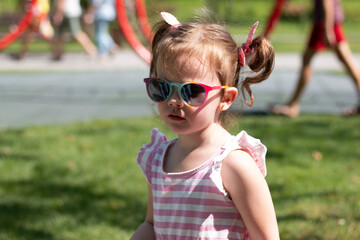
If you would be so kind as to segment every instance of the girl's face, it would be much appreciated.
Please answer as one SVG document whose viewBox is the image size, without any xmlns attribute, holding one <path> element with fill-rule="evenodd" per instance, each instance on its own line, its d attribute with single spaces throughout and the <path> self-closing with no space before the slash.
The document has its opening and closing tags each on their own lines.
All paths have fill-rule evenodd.
<svg viewBox="0 0 360 240">
<path fill-rule="evenodd" d="M 199 107 L 191 107 L 184 104 L 178 94 L 177 89 L 173 89 L 172 95 L 167 100 L 157 103 L 160 116 L 168 127 L 176 134 L 188 134 L 202 131 L 211 126 L 218 123 L 220 111 L 219 107 L 222 96 L 222 90 L 214 90 L 209 92 L 205 103 Z M 198 61 L 193 59 L 192 61 L 188 61 L 181 76 L 173 74 L 170 69 L 164 70 L 161 64 L 158 62 L 156 66 L 157 73 L 157 77 L 164 79 L 170 82 L 183 83 L 190 82 L 201 83 L 210 86 L 221 86 L 220 82 L 216 75 L 212 72 L 208 66 L 205 66 Z M 178 88 L 175 85 L 174 88 Z"/>
</svg>

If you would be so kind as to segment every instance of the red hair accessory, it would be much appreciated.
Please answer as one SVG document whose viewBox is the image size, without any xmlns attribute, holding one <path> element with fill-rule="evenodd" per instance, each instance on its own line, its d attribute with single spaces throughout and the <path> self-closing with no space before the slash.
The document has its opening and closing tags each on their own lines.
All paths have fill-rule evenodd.
<svg viewBox="0 0 360 240">
<path fill-rule="evenodd" d="M 246 56 L 254 52 L 254 49 L 249 47 L 252 42 L 254 34 L 259 23 L 258 20 L 252 27 L 248 35 L 248 37 L 245 43 L 243 43 L 239 48 L 238 46 L 239 52 L 239 61 L 242 67 L 246 66 L 245 65 L 246 60 Z"/>
</svg>

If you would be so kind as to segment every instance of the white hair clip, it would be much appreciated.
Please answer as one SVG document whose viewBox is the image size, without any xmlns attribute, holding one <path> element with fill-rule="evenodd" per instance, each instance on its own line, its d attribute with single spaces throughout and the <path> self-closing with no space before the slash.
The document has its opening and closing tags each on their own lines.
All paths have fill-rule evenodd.
<svg viewBox="0 0 360 240">
<path fill-rule="evenodd" d="M 172 29 L 176 28 L 182 24 L 176 19 L 176 17 L 171 14 L 167 12 L 161 12 L 161 15 L 164 20 L 170 25 L 172 26 Z"/>
</svg>

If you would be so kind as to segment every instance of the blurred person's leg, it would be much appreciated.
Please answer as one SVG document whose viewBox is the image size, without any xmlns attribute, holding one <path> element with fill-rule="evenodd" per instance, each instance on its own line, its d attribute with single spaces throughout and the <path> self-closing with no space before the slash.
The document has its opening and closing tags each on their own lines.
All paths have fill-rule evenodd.
<svg viewBox="0 0 360 240">
<path fill-rule="evenodd" d="M 294 92 L 288 104 L 284 105 L 276 105 L 271 107 L 269 110 L 276 114 L 280 114 L 285 115 L 290 117 L 294 117 L 298 116 L 300 112 L 300 108 L 299 101 L 305 88 L 310 81 L 312 73 L 311 61 L 316 52 L 326 49 L 326 45 L 324 41 L 324 24 L 320 22 L 314 22 L 312 29 L 310 33 L 308 42 L 305 50 L 302 57 L 302 65 L 300 71 L 300 75 Z"/>
<path fill-rule="evenodd" d="M 356 62 L 353 57 L 351 52 L 350 47 L 347 41 L 343 41 L 336 45 L 334 49 L 339 59 L 344 65 L 347 71 L 355 84 L 358 99 L 357 102 L 357 107 L 353 108 L 348 108 L 344 109 L 344 114 L 347 115 L 360 114 L 360 73 L 357 65 Z"/>
<path fill-rule="evenodd" d="M 35 33 L 34 33 L 32 28 L 30 27 L 24 34 L 22 43 L 20 51 L 17 57 L 19 60 L 23 59 L 28 51 L 29 45 L 33 38 Z"/>
<path fill-rule="evenodd" d="M 302 60 L 302 66 L 300 72 L 300 76 L 294 93 L 293 96 L 287 105 L 288 105 L 291 110 L 291 115 L 295 115 L 295 116 L 299 114 L 299 101 L 306 86 L 310 81 L 311 80 L 312 72 L 311 61 L 316 52 L 316 50 L 312 48 L 307 48 L 305 52 L 304 53 Z"/>
<path fill-rule="evenodd" d="M 97 50 L 95 46 L 92 42 L 88 36 L 85 32 L 81 31 L 82 32 L 79 32 L 74 36 L 75 38 L 80 44 L 84 49 L 87 54 L 91 56 L 95 56 L 97 52 Z"/>
<path fill-rule="evenodd" d="M 316 50 L 308 47 L 304 53 L 303 55 L 302 62 L 302 66 L 300 72 L 300 76 L 298 80 L 297 85 L 291 99 L 287 105 L 276 105 L 272 107 L 271 106 L 271 111 L 276 114 L 280 114 L 285 115 L 290 117 L 294 117 L 298 116 L 299 112 L 300 112 L 299 101 L 305 88 L 310 81 L 312 74 L 312 72 L 311 61 L 316 52 Z"/>
<path fill-rule="evenodd" d="M 75 17 L 74 18 L 70 18 L 68 19 L 69 21 L 70 30 L 72 35 L 75 39 L 83 48 L 87 54 L 91 56 L 95 56 L 97 53 L 97 49 L 86 33 L 81 30 L 81 27 L 79 18 Z"/>
<path fill-rule="evenodd" d="M 63 19 L 63 20 L 60 24 L 60 25 L 55 26 L 55 34 L 52 41 L 52 55 L 53 60 L 61 60 L 62 56 L 64 52 L 65 38 L 64 32 L 66 27 L 68 24 L 68 23 L 67 19 Z"/>
<path fill-rule="evenodd" d="M 99 57 L 103 57 L 108 54 L 112 53 L 116 47 L 116 45 L 114 41 L 109 33 L 109 28 L 110 22 L 106 21 L 95 21 L 95 26 L 96 38 L 98 46 L 98 53 Z"/>
<path fill-rule="evenodd" d="M 66 37 L 62 34 L 60 35 L 56 35 L 53 40 L 52 43 L 53 60 L 61 60 L 62 57 L 64 52 L 65 38 Z"/>
</svg>

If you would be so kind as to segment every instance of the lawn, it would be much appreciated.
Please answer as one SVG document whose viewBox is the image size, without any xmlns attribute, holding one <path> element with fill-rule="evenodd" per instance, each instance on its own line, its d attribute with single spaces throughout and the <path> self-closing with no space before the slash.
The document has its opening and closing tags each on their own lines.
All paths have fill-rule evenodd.
<svg viewBox="0 0 360 240">
<path fill-rule="evenodd" d="M 174 137 L 158 119 L 150 117 L 133 119 L 101 120 L 91 122 L 49 126 L 38 126 L 15 129 L 4 129 L 0 131 L 0 239 L 29 240 L 111 239 L 127 240 L 139 224 L 143 221 L 147 202 L 145 181 L 135 159 L 139 147 L 149 141 L 150 130 L 156 126 L 170 137 Z M 267 180 L 271 190 L 277 214 L 282 239 L 360 239 L 360 153 L 359 142 L 360 136 L 359 117 L 346 118 L 332 115 L 302 115 L 295 119 L 276 116 L 257 116 L 245 115 L 236 119 L 229 129 L 234 135 L 242 129 L 247 130 L 249 134 L 261 139 L 268 148 L 267 162 L 268 172 Z"/>
</svg>

